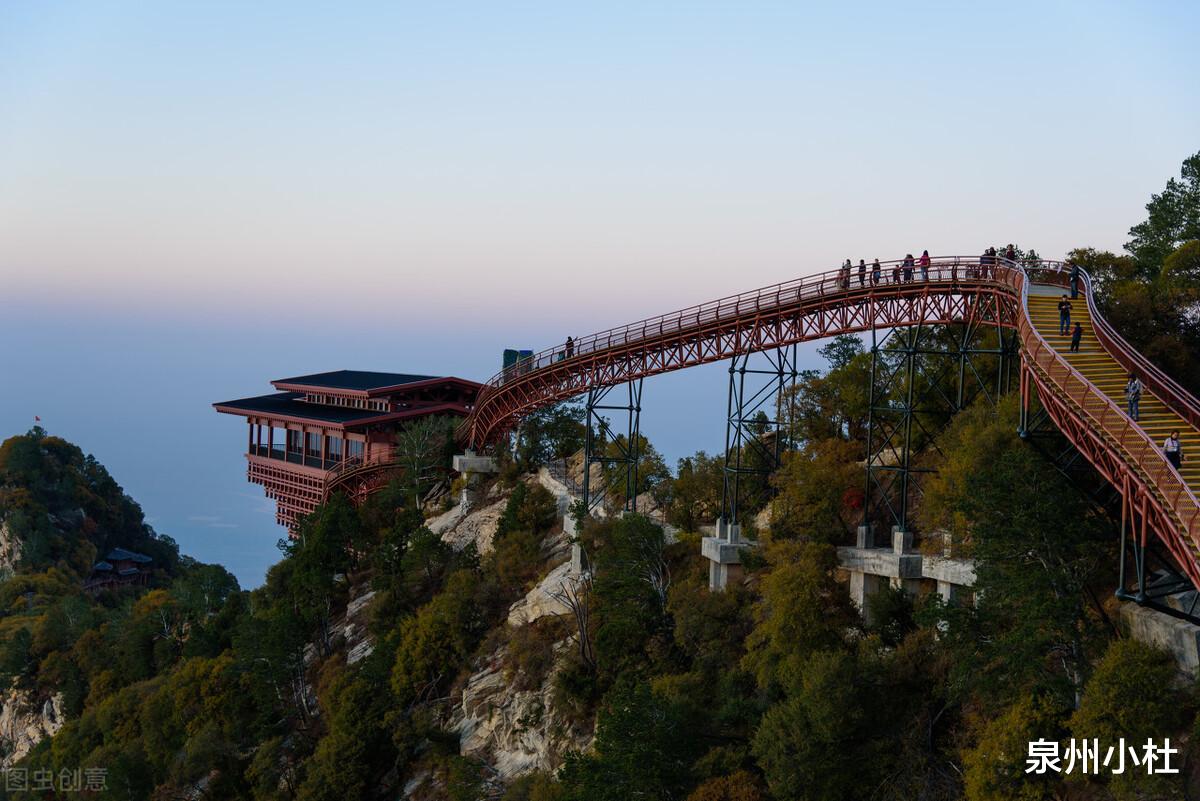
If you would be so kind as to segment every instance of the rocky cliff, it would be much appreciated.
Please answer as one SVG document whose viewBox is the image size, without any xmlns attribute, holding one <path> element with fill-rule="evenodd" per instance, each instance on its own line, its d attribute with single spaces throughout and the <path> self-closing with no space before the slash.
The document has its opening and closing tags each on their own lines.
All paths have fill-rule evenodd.
<svg viewBox="0 0 1200 801">
<path fill-rule="evenodd" d="M 61 694 L 38 702 L 29 691 L 11 690 L 0 696 L 0 768 L 8 768 L 22 758 L 44 738 L 52 736 L 62 728 L 64 721 Z"/>
</svg>

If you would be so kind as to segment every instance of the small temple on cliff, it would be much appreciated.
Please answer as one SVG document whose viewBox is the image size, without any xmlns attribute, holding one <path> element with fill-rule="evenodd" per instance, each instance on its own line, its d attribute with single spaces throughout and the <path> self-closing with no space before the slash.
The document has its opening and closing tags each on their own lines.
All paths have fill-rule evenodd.
<svg viewBox="0 0 1200 801">
<path fill-rule="evenodd" d="M 465 416 L 469 413 L 482 385 L 459 378 L 366 371 L 342 370 L 271 381 L 275 393 L 213 404 L 218 412 L 244 417 L 248 424 L 247 457 L 249 481 L 263 485 L 267 496 L 276 501 L 276 521 L 294 531 L 301 517 L 312 512 L 334 487 L 344 487 L 357 501 L 372 489 L 371 479 L 378 481 L 397 466 L 396 433 L 418 418 L 439 415 Z"/>
</svg>

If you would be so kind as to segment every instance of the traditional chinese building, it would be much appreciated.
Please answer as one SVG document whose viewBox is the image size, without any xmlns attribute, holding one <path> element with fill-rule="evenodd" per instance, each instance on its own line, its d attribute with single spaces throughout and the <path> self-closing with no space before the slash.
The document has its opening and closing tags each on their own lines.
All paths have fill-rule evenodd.
<svg viewBox="0 0 1200 801">
<path fill-rule="evenodd" d="M 91 574 L 84 585 L 84 590 L 93 594 L 108 588 L 130 585 L 147 585 L 152 571 L 152 560 L 150 556 L 120 548 L 113 548 L 104 559 L 93 566 Z"/>
<path fill-rule="evenodd" d="M 397 468 L 396 433 L 417 418 L 443 414 L 465 416 L 470 410 L 482 385 L 459 378 L 343 370 L 272 381 L 276 393 L 213 404 L 218 412 L 242 416 L 248 421 L 248 480 L 263 485 L 267 496 L 277 502 L 276 520 L 294 530 L 299 518 L 313 511 L 334 487 L 343 488 L 357 501 L 385 482 L 384 477 Z"/>
</svg>

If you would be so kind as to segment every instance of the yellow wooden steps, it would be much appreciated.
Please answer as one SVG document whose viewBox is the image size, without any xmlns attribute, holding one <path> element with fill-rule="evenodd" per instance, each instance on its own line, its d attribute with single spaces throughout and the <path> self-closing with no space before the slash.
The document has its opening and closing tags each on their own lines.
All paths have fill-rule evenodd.
<svg viewBox="0 0 1200 801">
<path fill-rule="evenodd" d="M 1127 408 L 1124 390 L 1129 374 L 1107 351 L 1094 335 L 1090 313 L 1083 297 L 1072 300 L 1071 325 L 1079 322 L 1083 327 L 1079 353 L 1069 353 L 1070 335 L 1059 335 L 1059 313 L 1057 307 L 1062 295 L 1048 295 L 1030 294 L 1029 299 L 1029 316 L 1037 330 L 1054 349 L 1063 355 L 1074 368 L 1121 409 Z M 1189 425 L 1146 389 L 1141 398 L 1138 425 L 1159 445 L 1172 431 L 1179 430 L 1185 458 L 1180 474 L 1192 490 L 1200 495 L 1200 431 Z"/>
</svg>

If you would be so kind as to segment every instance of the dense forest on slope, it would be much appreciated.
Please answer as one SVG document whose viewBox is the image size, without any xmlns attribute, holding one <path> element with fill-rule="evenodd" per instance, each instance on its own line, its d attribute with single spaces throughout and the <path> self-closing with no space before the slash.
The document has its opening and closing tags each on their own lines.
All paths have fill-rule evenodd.
<svg viewBox="0 0 1200 801">
<path fill-rule="evenodd" d="M 555 498 L 532 475 L 541 464 L 571 457 L 582 441 L 579 409 L 568 405 L 537 414 L 498 476 L 470 490 L 500 510 L 487 541 L 452 542 L 430 529 L 441 509 L 417 510 L 409 484 L 397 482 L 358 509 L 338 495 L 307 519 L 261 588 L 244 592 L 222 567 L 195 563 L 146 525 L 137 506 L 94 459 L 39 428 L 0 445 L 0 510 L 8 569 L 0 588 L 0 680 L 25 704 L 56 698 L 66 723 L 14 763 L 30 774 L 102 766 L 107 790 L 59 793 L 63 798 L 291 800 L 414 799 L 792 801 L 1183 798 L 1196 773 L 1190 733 L 1199 725 L 1196 689 L 1179 678 L 1171 656 L 1123 636 L 1112 597 L 1117 552 L 1114 517 L 1017 435 L 1016 399 L 976 403 L 939 431 L 917 516 L 922 530 L 977 565 L 973 603 L 886 589 L 873 597 L 866 616 L 852 605 L 836 554 L 861 519 L 870 355 L 859 340 L 842 336 L 822 349 L 828 368 L 804 373 L 788 398 L 792 446 L 779 470 L 759 487 L 744 524 L 759 545 L 747 556 L 745 580 L 711 594 L 698 538 L 720 509 L 722 454 L 696 453 L 669 471 L 646 441 L 639 488 L 676 533 L 643 515 L 582 521 L 574 541 L 587 555 L 591 573 L 560 585 L 564 611 L 524 621 L 514 613 L 564 560 L 565 536 Z M 1200 284 L 1200 153 L 1148 208 L 1149 220 L 1133 229 L 1127 257 L 1081 249 L 1072 256 L 1096 273 L 1106 310 L 1125 336 L 1196 391 L 1200 350 L 1195 311 Z M 531 732 L 551 719 L 569 746 L 547 756 L 553 767 L 507 771 L 465 747 L 461 708 L 486 675 L 500 676 L 501 696 L 533 698 L 520 721 Z M 1025 744 L 1038 738 L 1138 742 L 1168 736 L 1179 745 L 1179 776 L 1025 774 Z M 95 564 L 116 547 L 147 555 L 152 565 L 143 582 L 84 592 Z M 46 798 L 46 793 L 5 788 L 5 798 Z"/>
</svg>

